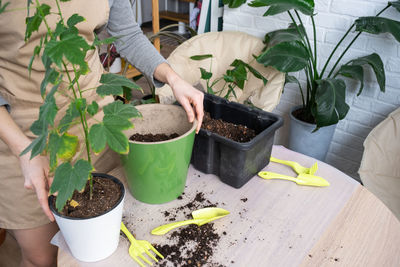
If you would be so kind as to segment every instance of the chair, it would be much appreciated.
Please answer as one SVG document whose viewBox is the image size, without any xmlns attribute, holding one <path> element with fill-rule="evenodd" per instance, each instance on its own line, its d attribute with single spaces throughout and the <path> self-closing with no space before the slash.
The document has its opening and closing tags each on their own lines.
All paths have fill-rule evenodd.
<svg viewBox="0 0 400 267">
<path fill-rule="evenodd" d="M 360 177 L 365 187 L 373 193 L 400 219 L 400 107 L 393 112 L 383 121 L 374 128 L 369 134 L 364 142 L 364 152 L 359 171 Z"/>
<path fill-rule="evenodd" d="M 263 43 L 260 39 L 242 32 L 210 32 L 198 35 L 184 42 L 173 51 L 167 59 L 172 68 L 184 79 L 191 84 L 195 86 L 200 83 L 202 88 L 207 88 L 205 81 L 201 79 L 200 67 L 210 71 L 210 62 L 212 61 L 211 68 L 212 76 L 211 81 L 223 75 L 230 66 L 234 59 L 240 59 L 248 63 L 262 74 L 269 80 L 265 87 L 262 81 L 249 74 L 243 91 L 239 89 L 236 90 L 237 102 L 242 103 L 248 100 L 257 107 L 267 111 L 272 111 L 279 102 L 282 92 L 285 78 L 284 74 L 270 67 L 267 68 L 257 62 L 252 55 L 258 55 L 264 47 Z M 175 100 L 171 88 L 167 85 L 157 89 L 156 92 L 159 96 L 161 103 L 173 103 Z M 190 59 L 191 56 L 202 54 L 212 54 L 214 58 L 197 61 Z M 222 88 L 224 82 L 219 82 L 215 89 L 218 90 Z"/>
</svg>

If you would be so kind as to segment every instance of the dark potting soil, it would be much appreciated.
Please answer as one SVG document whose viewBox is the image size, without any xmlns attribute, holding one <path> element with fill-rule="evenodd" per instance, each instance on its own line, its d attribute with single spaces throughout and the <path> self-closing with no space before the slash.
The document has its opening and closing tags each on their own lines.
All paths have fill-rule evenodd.
<svg viewBox="0 0 400 267">
<path fill-rule="evenodd" d="M 315 124 L 315 119 L 304 111 L 306 110 L 302 108 L 295 110 L 292 113 L 293 116 L 298 119 L 304 122 L 310 123 L 311 124 Z"/>
<path fill-rule="evenodd" d="M 162 134 L 133 134 L 130 138 L 131 141 L 144 142 L 157 142 L 169 140 L 180 136 L 176 133 L 174 133 L 170 135 Z"/>
<path fill-rule="evenodd" d="M 76 218 L 86 218 L 100 215 L 111 209 L 119 200 L 122 193 L 120 188 L 118 184 L 109 179 L 94 177 L 93 180 L 93 196 L 90 200 L 89 182 L 87 182 L 84 192 L 75 191 L 71 199 L 75 201 L 80 204 L 75 207 L 70 205 L 71 201 L 68 201 L 62 212 L 59 212 L 63 215 Z"/>
<path fill-rule="evenodd" d="M 196 225 L 191 225 L 179 228 L 178 228 L 172 233 L 170 239 L 175 243 L 171 244 L 162 244 L 154 245 L 157 250 L 166 258 L 159 263 L 160 267 L 173 266 L 189 267 L 208 266 L 216 266 L 220 267 L 225 266 L 219 263 L 213 262 L 212 257 L 220 239 L 220 235 L 216 231 L 214 227 L 214 223 L 209 223 L 200 227 Z M 191 213 L 194 210 L 207 207 L 215 207 L 219 203 L 213 203 L 206 199 L 205 198 L 203 192 L 198 192 L 192 201 L 179 207 L 165 211 L 164 215 L 167 221 L 177 221 L 177 215 L 182 213 L 185 214 L 186 218 L 192 218 Z"/>
<path fill-rule="evenodd" d="M 256 135 L 255 130 L 249 128 L 243 125 L 237 125 L 232 123 L 226 122 L 221 119 L 215 119 L 211 118 L 209 113 L 207 111 L 204 116 L 203 121 L 201 128 L 208 130 L 214 133 L 218 134 L 234 141 L 243 143 L 252 140 Z"/>
</svg>

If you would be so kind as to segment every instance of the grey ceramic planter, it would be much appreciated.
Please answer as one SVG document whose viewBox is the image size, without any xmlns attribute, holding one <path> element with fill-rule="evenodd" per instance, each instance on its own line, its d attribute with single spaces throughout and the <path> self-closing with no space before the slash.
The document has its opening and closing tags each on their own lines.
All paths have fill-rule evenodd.
<svg viewBox="0 0 400 267">
<path fill-rule="evenodd" d="M 320 128 L 319 130 L 313 133 L 312 132 L 315 128 L 315 124 L 307 123 L 299 120 L 292 115 L 293 111 L 295 111 L 303 106 L 297 106 L 291 109 L 290 116 L 289 146 L 290 149 L 295 151 L 312 157 L 319 160 L 324 161 L 328 152 L 334 132 L 337 124 L 329 126 Z"/>
</svg>

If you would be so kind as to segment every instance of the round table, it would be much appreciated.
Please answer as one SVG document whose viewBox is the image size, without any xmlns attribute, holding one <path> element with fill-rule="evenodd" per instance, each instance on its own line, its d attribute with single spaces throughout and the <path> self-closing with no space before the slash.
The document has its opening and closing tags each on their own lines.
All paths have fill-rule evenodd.
<svg viewBox="0 0 400 267">
<path fill-rule="evenodd" d="M 289 181 L 281 180 L 265 180 L 255 176 L 239 190 L 220 182 L 217 176 L 204 174 L 190 166 L 184 195 L 179 199 L 158 206 L 139 202 L 127 192 L 124 210 L 124 222 L 137 239 L 145 239 L 156 245 L 168 239 L 168 234 L 164 236 L 154 236 L 150 234 L 151 229 L 168 222 L 163 213 L 190 201 L 201 191 L 206 199 L 229 211 L 229 215 L 212 223 L 221 237 L 211 261 L 227 266 L 325 266 L 329 265 L 342 266 L 400 266 L 400 223 L 384 204 L 355 180 L 330 165 L 318 161 L 319 168 L 315 175 L 321 176 L 330 182 L 330 187 L 319 187 L 301 186 Z M 63 240 L 62 235 L 58 234 L 54 239 L 59 246 L 59 266 L 138 266 L 128 255 L 129 244 L 126 238 L 121 236 L 119 247 L 115 253 L 105 260 L 94 263 L 79 262 L 71 256 Z M 309 168 L 316 160 L 287 149 L 282 146 L 273 146 L 272 156 L 281 159 L 295 161 Z M 295 176 L 293 171 L 290 167 L 271 162 L 264 170 Z M 110 173 L 125 182 L 123 171 L 120 167 Z M 186 216 L 182 214 L 177 216 L 176 220 L 185 220 Z"/>
</svg>

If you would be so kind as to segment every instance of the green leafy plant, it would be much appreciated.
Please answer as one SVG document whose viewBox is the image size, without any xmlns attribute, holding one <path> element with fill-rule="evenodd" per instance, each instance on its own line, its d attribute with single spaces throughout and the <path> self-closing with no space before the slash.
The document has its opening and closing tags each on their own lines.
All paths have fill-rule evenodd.
<svg viewBox="0 0 400 267">
<path fill-rule="evenodd" d="M 41 154 L 47 154 L 50 159 L 50 170 L 54 172 L 54 180 L 50 190 L 51 194 L 58 192 L 56 203 L 56 208 L 61 211 L 75 190 L 82 191 L 89 179 L 90 185 L 90 197 L 92 197 L 93 178 L 91 174 L 94 169 L 92 162 L 92 153 L 99 153 L 105 148 L 106 144 L 113 150 L 119 153 L 127 153 L 129 149 L 128 140 L 122 131 L 134 126 L 129 119 L 141 115 L 132 105 L 125 105 L 119 101 L 110 103 L 103 108 L 104 115 L 102 120 L 90 126 L 87 119 L 96 115 L 100 109 L 96 101 L 88 103 L 85 97 L 88 90 L 95 90 L 99 96 L 130 94 L 131 89 L 141 89 L 138 85 L 122 76 L 114 74 L 102 74 L 100 81 L 101 85 L 96 88 L 81 88 L 79 78 L 90 71 L 85 59 L 87 52 L 94 49 L 102 43 L 110 43 L 116 39 L 112 38 L 101 41 L 96 38 L 92 44 L 88 44 L 86 40 L 80 35 L 76 25 L 85 20 L 82 16 L 75 14 L 65 20 L 60 7 L 60 2 L 66 2 L 70 0 L 55 0 L 57 10 L 50 10 L 50 6 L 35 0 L 35 14 L 26 18 L 26 27 L 25 40 L 28 41 L 32 34 L 39 29 L 40 25 L 44 24 L 47 30 L 46 35 L 41 38 L 39 44 L 34 49 L 32 58 L 29 65 L 29 74 L 31 70 L 34 58 L 40 56 L 45 69 L 45 76 L 41 84 L 40 91 L 45 103 L 40 108 L 39 117 L 31 126 L 31 130 L 37 137 L 21 154 L 31 151 L 31 158 Z M 56 124 L 55 118 L 59 110 L 56 103 L 57 94 L 69 98 L 69 108 L 61 115 L 62 119 Z M 80 124 L 83 133 L 82 142 L 86 153 L 78 153 L 79 147 L 79 137 L 68 132 L 70 126 Z M 52 29 L 47 19 L 48 14 L 57 14 L 59 19 Z M 33 1 L 28 1 L 28 8 L 31 3 Z M 48 86 L 52 89 L 47 90 Z"/>
<path fill-rule="evenodd" d="M 316 28 L 314 18 L 314 0 L 253 0 L 248 6 L 259 8 L 269 7 L 263 16 L 272 16 L 286 11 L 292 21 L 287 29 L 282 29 L 266 33 L 264 41 L 266 46 L 263 52 L 257 57 L 257 61 L 265 66 L 271 66 L 282 72 L 286 73 L 286 83 L 297 83 L 300 89 L 303 106 L 298 117 L 304 121 L 316 124 L 316 130 L 322 127 L 332 125 L 345 118 L 349 109 L 345 99 L 346 83 L 337 76 L 342 76 L 358 80 L 360 84 L 358 95 L 362 93 L 364 82 L 364 66 L 370 66 L 375 74 L 381 91 L 385 92 L 385 74 L 383 62 L 378 54 L 374 53 L 351 60 L 339 67 L 338 66 L 343 57 L 363 31 L 372 34 L 388 33 L 392 34 L 396 40 L 400 42 L 400 22 L 379 16 L 389 8 L 393 7 L 400 11 L 400 1 L 389 2 L 376 16 L 362 17 L 358 18 L 350 27 L 339 41 L 332 51 L 321 70 L 317 69 L 317 62 L 318 58 L 316 38 Z M 357 33 L 340 55 L 328 72 L 328 66 L 340 46 L 354 28 Z M 310 17 L 312 24 L 314 45 L 311 44 L 299 12 Z M 304 71 L 307 82 L 305 94 L 297 78 L 287 73 Z M 224 0 L 225 4 L 232 8 L 238 7 L 247 1 L 243 0 Z"/>
<path fill-rule="evenodd" d="M 3 3 L 5 4 L 2 4 L 2 0 L 0 0 L 0 14 L 4 12 L 5 12 L 6 7 L 10 4 L 9 2 Z"/>
<path fill-rule="evenodd" d="M 210 70 L 208 71 L 205 69 L 200 67 L 201 79 L 205 80 L 207 88 L 207 93 L 216 95 L 224 97 L 225 99 L 229 99 L 232 94 L 236 100 L 237 98 L 235 88 L 244 89 L 245 83 L 247 80 L 248 74 L 249 72 L 259 79 L 263 81 L 264 87 L 268 81 L 264 76 L 251 66 L 243 61 L 239 59 L 235 59 L 230 65 L 233 69 L 227 69 L 225 74 L 221 77 L 215 79 L 211 81 L 213 74 L 211 71 L 212 65 L 212 61 L 210 61 Z M 189 58 L 193 60 L 198 61 L 210 59 L 214 56 L 210 54 L 205 54 L 203 55 L 196 55 Z M 217 91 L 215 87 L 220 81 L 224 81 L 222 88 Z M 221 95 L 225 92 L 225 95 Z"/>
</svg>

